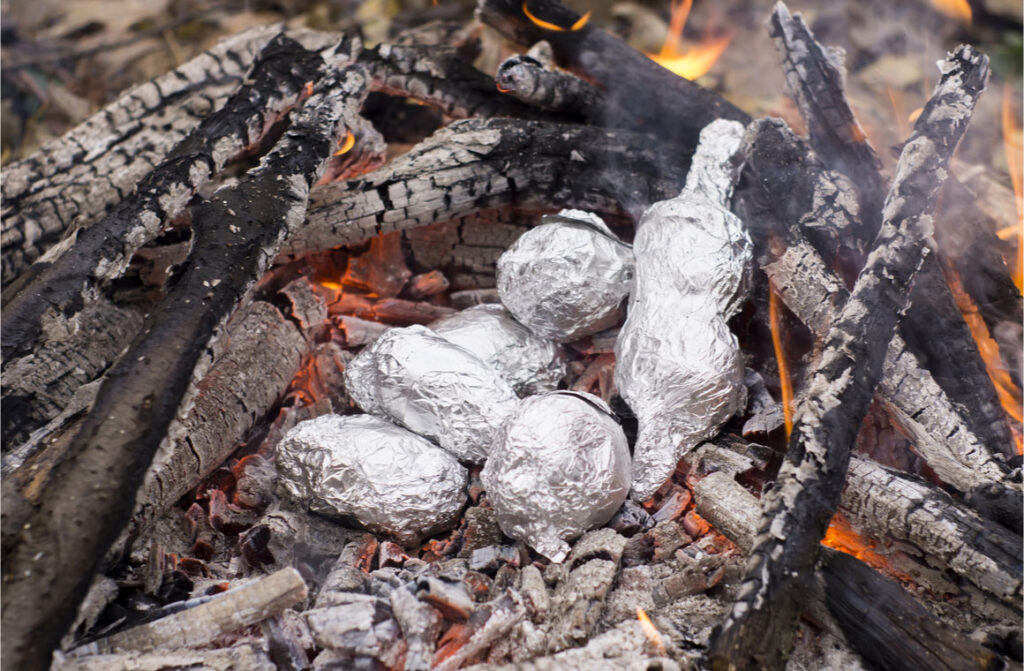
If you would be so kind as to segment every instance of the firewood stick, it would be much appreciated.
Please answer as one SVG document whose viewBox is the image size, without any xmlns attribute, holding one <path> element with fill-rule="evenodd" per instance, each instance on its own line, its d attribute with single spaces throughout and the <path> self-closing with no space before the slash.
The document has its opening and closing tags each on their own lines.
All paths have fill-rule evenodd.
<svg viewBox="0 0 1024 671">
<path fill-rule="evenodd" d="M 495 81 L 500 90 L 527 104 L 544 109 L 565 112 L 581 117 L 603 126 L 605 96 L 596 87 L 571 73 L 550 69 L 529 55 L 518 54 L 510 57 L 500 64 L 496 74 Z"/>
<path fill-rule="evenodd" d="M 530 0 L 529 11 L 544 21 L 567 29 L 559 31 L 548 29 L 531 21 L 524 12 L 522 0 L 479 0 L 477 12 L 479 19 L 514 41 L 526 47 L 544 39 L 550 43 L 558 64 L 597 84 L 614 104 L 645 124 L 648 129 L 668 141 L 690 147 L 696 146 L 700 130 L 714 119 L 723 118 L 749 123 L 751 117 L 713 92 L 667 70 L 609 33 L 589 25 L 569 30 L 581 19 L 580 15 L 555 0 Z"/>
<path fill-rule="evenodd" d="M 261 51 L 244 85 L 230 97 L 224 106 L 206 118 L 141 181 L 135 191 L 98 222 L 80 231 L 65 244 L 52 247 L 4 295 L 5 308 L 2 321 L 4 359 L 30 349 L 40 332 L 43 314 L 51 311 L 51 320 L 70 321 L 87 296 L 98 290 L 96 285 L 119 277 L 135 252 L 186 206 L 194 194 L 228 162 L 258 143 L 276 121 L 284 117 L 305 90 L 305 84 L 315 77 L 321 58 L 280 33 Z"/>
<path fill-rule="evenodd" d="M 819 543 L 838 505 L 853 443 L 881 373 L 884 356 L 900 313 L 905 308 L 909 285 L 927 251 L 932 228 L 931 214 L 950 157 L 965 129 L 988 76 L 988 59 L 968 46 L 961 46 L 945 61 L 942 77 L 902 153 L 883 213 L 883 225 L 850 297 L 830 329 L 820 361 L 810 379 L 806 396 L 798 407 L 790 447 L 775 486 L 762 500 L 762 518 L 756 546 L 751 555 L 743 591 L 723 624 L 713 634 L 708 657 L 714 669 L 757 668 L 782 668 L 792 643 L 792 629 L 799 611 L 799 594 L 811 577 Z"/>
<path fill-rule="evenodd" d="M 639 215 L 649 204 L 678 193 L 684 180 L 690 153 L 675 145 L 653 142 L 650 136 L 627 132 L 617 132 L 581 126 L 507 119 L 473 120 L 454 122 L 381 169 L 347 183 L 334 183 L 319 187 L 313 192 L 307 223 L 287 240 L 281 254 L 294 256 L 359 242 L 379 234 L 455 219 L 482 210 L 504 207 L 529 208 L 572 207 L 609 213 L 618 218 Z"/>
<path fill-rule="evenodd" d="M 195 401 L 184 397 L 190 381 L 209 365 L 202 357 L 227 317 L 267 269 L 289 229 L 302 224 L 308 195 L 345 128 L 345 117 L 356 112 L 366 95 L 366 77 L 356 65 L 337 71 L 325 64 L 324 74 L 302 109 L 292 115 L 292 122 L 281 141 L 235 186 L 222 188 L 211 199 L 193 209 L 194 244 L 182 276 L 165 301 L 149 315 L 143 333 L 108 374 L 91 413 L 69 449 L 70 457 L 58 466 L 53 477 L 53 495 L 45 498 L 4 563 L 3 621 L 4 669 L 42 669 L 70 621 L 96 567 L 130 517 L 134 495 L 175 413 Z"/>
<path fill-rule="evenodd" d="M 280 29 L 276 27 L 261 27 L 235 35 L 172 71 L 149 82 L 138 85 L 62 137 L 44 144 L 40 151 L 5 168 L 2 189 L 2 281 L 5 286 L 60 238 L 68 226 L 85 227 L 98 219 L 142 178 L 212 110 L 222 105 L 243 78 L 256 55 Z"/>
<path fill-rule="evenodd" d="M 771 33 L 782 61 L 790 94 L 795 99 L 809 127 L 810 143 L 824 164 L 830 169 L 847 175 L 856 186 L 860 207 L 838 243 L 859 251 L 867 248 L 880 227 L 885 181 L 880 171 L 881 163 L 845 99 L 842 82 L 844 77 L 841 55 L 819 44 L 799 15 L 791 16 L 783 3 L 779 1 L 771 17 Z M 937 255 L 928 255 L 911 289 L 911 304 L 899 327 L 904 340 L 932 374 L 953 402 L 970 409 L 966 419 L 973 432 L 989 445 L 1012 446 L 1013 440 L 1007 420 L 974 340 L 956 305 L 937 259 L 945 251 L 940 248 Z M 861 254 L 857 253 L 852 265 L 859 270 Z M 831 261 L 827 250 L 820 248 L 827 261 Z"/>
<path fill-rule="evenodd" d="M 262 621 L 305 599 L 307 595 L 307 586 L 295 568 L 289 567 L 222 594 L 190 609 L 169 615 L 160 619 L 119 632 L 75 649 L 74 654 L 101 654 L 122 651 L 147 651 L 167 647 L 191 648 L 201 646 L 224 634 L 239 630 Z"/>
</svg>

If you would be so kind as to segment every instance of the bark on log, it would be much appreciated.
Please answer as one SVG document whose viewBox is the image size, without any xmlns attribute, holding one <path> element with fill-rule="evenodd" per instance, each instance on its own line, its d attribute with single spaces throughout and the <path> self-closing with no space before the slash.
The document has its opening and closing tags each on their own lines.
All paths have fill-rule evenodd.
<svg viewBox="0 0 1024 671">
<path fill-rule="evenodd" d="M 450 124 L 389 165 L 355 180 L 318 187 L 312 195 L 307 223 L 287 240 L 281 253 L 291 257 L 359 242 L 380 234 L 458 218 L 482 210 L 501 207 L 535 208 L 572 207 L 623 216 L 637 216 L 651 203 L 678 193 L 685 178 L 690 152 L 640 134 L 542 122 L 498 119 L 461 121 Z"/>
<path fill-rule="evenodd" d="M 244 76 L 256 55 L 280 29 L 266 27 L 249 30 L 222 42 L 171 72 L 139 85 L 60 138 L 47 143 L 39 152 L 5 168 L 2 189 L 2 284 L 6 285 L 63 235 L 67 228 L 88 226 L 133 189 L 138 180 L 145 175 L 211 111 L 220 107 Z"/>
<path fill-rule="evenodd" d="M 70 622 L 96 566 L 127 521 L 135 493 L 176 412 L 195 401 L 183 397 L 193 377 L 201 376 L 209 362 L 200 360 L 226 318 L 270 264 L 288 231 L 301 225 L 309 193 L 347 122 L 366 96 L 366 77 L 357 66 L 331 73 L 329 64 L 311 97 L 297 114 L 279 144 L 236 186 L 224 188 L 193 211 L 195 242 L 182 277 L 163 303 L 148 318 L 142 334 L 109 373 L 93 409 L 69 450 L 71 456 L 56 468 L 53 483 L 60 496 L 45 497 L 29 525 L 24 526 L 4 568 L 3 614 L 4 668 L 45 668 L 51 651 Z"/>
<path fill-rule="evenodd" d="M 527 47 L 543 39 L 550 43 L 558 64 L 598 85 L 613 104 L 608 109 L 610 116 L 617 107 L 642 123 L 646 131 L 655 133 L 664 140 L 692 148 L 696 146 L 700 130 L 714 119 L 723 118 L 749 123 L 751 117 L 713 92 L 671 72 L 605 31 L 586 25 L 578 29 L 554 30 L 536 24 L 527 17 L 519 0 L 479 0 L 477 17 L 513 41 Z M 581 17 L 556 0 L 531 0 L 529 12 L 543 21 L 565 28 L 573 27 Z M 603 126 L 621 128 L 622 124 L 613 117 L 604 119 Z"/>
<path fill-rule="evenodd" d="M 251 147 L 258 146 L 262 137 L 286 114 L 316 75 L 320 57 L 280 33 L 262 50 L 244 83 L 221 108 L 209 115 L 141 181 L 132 195 L 119 203 L 103 219 L 69 237 L 42 256 L 4 295 L 2 351 L 4 359 L 25 353 L 36 341 L 44 313 L 49 313 L 49 322 L 69 321 L 83 301 L 83 296 L 95 291 L 100 283 L 119 277 L 135 252 L 185 207 L 194 194 L 228 162 Z"/>
<path fill-rule="evenodd" d="M 806 227 L 811 220 L 825 227 L 848 220 L 850 210 L 843 204 L 846 197 L 809 153 L 810 148 L 779 121 L 767 120 L 752 124 L 748 137 L 747 183 L 757 186 L 743 192 L 738 208 L 771 261 L 761 264 L 785 303 L 818 338 L 824 338 L 833 319 L 848 301 L 848 292 L 828 268 L 818 251 L 806 240 L 814 231 Z M 998 484 L 1008 505 L 1020 499 L 1020 493 L 1006 483 L 1011 470 L 997 450 L 979 438 L 962 416 L 963 408 L 955 405 L 897 333 L 890 342 L 883 365 L 882 378 L 876 391 L 898 423 L 914 437 L 919 452 L 944 481 L 965 493 L 989 484 Z M 780 231 L 785 237 L 785 250 L 779 255 L 765 239 Z"/>
<path fill-rule="evenodd" d="M 751 555 L 743 591 L 723 625 L 713 635 L 708 655 L 714 669 L 782 668 L 791 646 L 792 629 L 799 611 L 799 594 L 810 578 L 820 539 L 837 507 L 854 440 L 882 370 L 884 356 L 900 313 L 905 309 L 909 285 L 926 252 L 931 232 L 931 213 L 951 155 L 961 137 L 988 76 L 987 58 L 968 46 L 959 47 L 944 64 L 943 75 L 901 155 L 894 181 L 883 211 L 883 226 L 851 295 L 831 327 L 821 358 L 807 387 L 807 396 L 797 409 L 791 445 L 776 485 L 762 501 L 762 520 L 756 547 Z"/>
</svg>

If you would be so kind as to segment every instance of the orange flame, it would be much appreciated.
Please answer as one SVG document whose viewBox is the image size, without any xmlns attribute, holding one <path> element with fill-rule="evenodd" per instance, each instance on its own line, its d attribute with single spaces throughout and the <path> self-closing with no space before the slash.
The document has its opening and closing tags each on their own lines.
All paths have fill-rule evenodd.
<svg viewBox="0 0 1024 671">
<path fill-rule="evenodd" d="M 793 392 L 781 336 L 781 326 L 779 316 L 779 300 L 775 288 L 769 287 L 769 322 L 774 352 L 779 372 L 786 440 L 788 441 L 792 431 L 793 422 L 792 417 L 792 406 Z"/>
<path fill-rule="evenodd" d="M 639 605 L 636 609 L 637 618 L 648 640 L 656 650 L 658 654 L 662 656 L 666 655 L 666 650 L 661 635 L 644 610 Z"/>
<path fill-rule="evenodd" d="M 531 13 L 527 6 L 527 0 L 524 0 L 522 7 L 523 12 L 530 21 L 539 27 L 548 30 L 556 32 L 571 32 L 580 30 L 586 25 L 592 12 L 587 12 L 568 28 L 561 27 L 556 24 L 540 19 Z"/>
<path fill-rule="evenodd" d="M 970 23 L 972 20 L 972 10 L 967 0 L 931 0 L 932 5 L 936 10 L 949 17 L 965 23 Z"/>
<path fill-rule="evenodd" d="M 955 272 L 949 271 L 947 278 L 951 292 L 976 343 L 988 374 L 994 385 L 1003 408 L 1014 421 L 1011 427 L 1014 433 L 1017 454 L 1024 454 L 1024 442 L 1016 429 L 1024 417 L 1022 407 L 1022 393 L 1003 366 L 998 345 L 991 336 L 989 331 L 974 302 L 963 288 L 959 279 Z"/>
<path fill-rule="evenodd" d="M 678 75 L 687 79 L 693 80 L 707 73 L 725 50 L 732 39 L 731 33 L 717 36 L 706 35 L 700 44 L 689 50 L 683 50 L 680 44 L 681 38 L 692 4 L 692 0 L 673 1 L 668 35 L 658 54 L 646 54 L 655 62 Z"/>
<path fill-rule="evenodd" d="M 861 561 L 876 569 L 905 581 L 914 581 L 911 577 L 896 570 L 892 567 L 884 556 L 875 551 L 876 544 L 858 533 L 841 513 L 837 512 L 832 519 L 824 537 L 821 543 L 826 546 L 855 557 Z"/>
<path fill-rule="evenodd" d="M 1024 287 L 1024 228 L 1024 192 L 1022 192 L 1022 163 L 1024 163 L 1024 131 L 1019 117 L 1015 114 L 1011 103 L 1012 87 L 1006 83 L 1003 93 L 1001 120 L 1003 133 L 1004 149 L 1015 197 L 1018 219 L 1017 227 L 1009 227 L 998 232 L 1000 238 L 1007 239 L 1017 238 L 1017 251 L 1012 276 L 1019 291 Z"/>
<path fill-rule="evenodd" d="M 347 130 L 345 139 L 339 143 L 341 146 L 332 156 L 342 156 L 351 150 L 355 144 L 355 135 L 349 130 Z"/>
</svg>

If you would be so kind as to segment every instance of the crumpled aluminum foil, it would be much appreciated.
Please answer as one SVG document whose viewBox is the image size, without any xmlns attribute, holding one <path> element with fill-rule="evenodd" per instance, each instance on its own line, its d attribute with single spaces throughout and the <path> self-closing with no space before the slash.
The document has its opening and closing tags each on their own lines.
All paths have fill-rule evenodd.
<svg viewBox="0 0 1024 671">
<path fill-rule="evenodd" d="M 453 456 L 416 434 L 371 415 L 326 415 L 296 424 L 278 444 L 276 459 L 280 484 L 288 494 L 315 512 L 333 516 L 352 516 L 368 529 L 390 535 L 406 545 L 415 544 L 425 537 L 450 527 L 457 519 L 466 501 L 467 471 Z"/>
<path fill-rule="evenodd" d="M 568 541 L 608 521 L 626 500 L 630 485 L 630 457 L 626 437 L 607 405 L 599 398 L 588 393 L 560 391 L 522 399 L 517 411 L 501 430 L 481 476 L 501 530 L 510 537 L 522 540 L 552 561 L 561 562 L 569 551 Z"/>
<path fill-rule="evenodd" d="M 468 350 L 493 367 L 512 387 L 520 397 L 555 390 L 566 373 L 566 357 L 560 345 L 536 335 L 514 319 L 503 306 L 490 304 L 475 306 L 433 322 L 429 328 L 447 340 Z"/>
<path fill-rule="evenodd" d="M 356 356 L 345 371 L 345 382 L 350 395 L 363 410 L 383 416 L 437 443 L 460 460 L 477 463 L 485 459 L 498 430 L 507 417 L 514 412 L 518 399 L 511 386 L 489 365 L 474 354 L 420 325 L 392 329 L 383 334 Z"/>
<path fill-rule="evenodd" d="M 639 428 L 633 456 L 631 497 L 639 501 L 646 500 L 671 476 L 679 459 L 701 442 L 712 437 L 721 425 L 745 404 L 744 367 L 738 344 L 726 323 L 745 300 L 748 269 L 753 247 L 742 222 L 727 207 L 733 189 L 735 169 L 732 160 L 740 145 L 744 126 L 734 121 L 718 120 L 704 127 L 684 190 L 678 197 L 651 205 L 641 218 L 634 244 L 637 280 L 628 307 L 628 317 L 617 339 L 615 380 L 618 391 L 637 416 Z"/>
<path fill-rule="evenodd" d="M 569 342 L 616 325 L 620 321 L 621 304 L 629 293 L 634 271 L 633 255 L 630 246 L 619 240 L 597 215 L 576 210 L 564 210 L 557 215 L 548 215 L 542 218 L 542 224 L 526 232 L 502 254 L 497 263 L 497 288 L 503 303 L 516 319 L 538 335 L 560 342 Z"/>
</svg>

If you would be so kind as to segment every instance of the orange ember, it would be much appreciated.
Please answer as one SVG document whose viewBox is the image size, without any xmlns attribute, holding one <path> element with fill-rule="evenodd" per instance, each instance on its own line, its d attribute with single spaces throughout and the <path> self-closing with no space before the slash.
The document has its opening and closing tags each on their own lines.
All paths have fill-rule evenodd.
<svg viewBox="0 0 1024 671">
<path fill-rule="evenodd" d="M 963 288 L 956 273 L 951 270 L 947 275 L 947 280 L 958 307 L 977 345 L 988 374 L 994 385 L 1003 408 L 1012 419 L 1011 426 L 1014 432 L 1017 454 L 1024 454 L 1024 443 L 1018 429 L 1024 415 L 1021 390 L 1014 382 L 1002 363 L 998 345 L 992 337 L 975 304 Z"/>
<path fill-rule="evenodd" d="M 895 570 L 884 556 L 875 551 L 876 544 L 858 533 L 841 513 L 837 512 L 831 521 L 824 538 L 821 543 L 826 546 L 855 557 L 866 564 L 885 573 L 901 580 L 913 582 L 912 577 Z"/>
<path fill-rule="evenodd" d="M 527 4 L 527 0 L 524 0 L 522 7 L 523 12 L 530 21 L 539 27 L 548 30 L 556 32 L 570 32 L 579 30 L 583 28 L 589 20 L 591 13 L 587 12 L 568 28 L 562 27 L 555 24 L 538 18 L 529 11 Z"/>
<path fill-rule="evenodd" d="M 779 300 L 775 288 L 769 287 L 769 322 L 774 352 L 779 372 L 785 430 L 787 442 L 791 434 L 793 424 L 792 415 L 792 406 L 793 392 L 782 341 L 781 326 L 779 316 Z"/>
<path fill-rule="evenodd" d="M 1002 123 L 1004 146 L 1008 168 L 1014 192 L 1017 209 L 1017 226 L 1013 229 L 999 231 L 1000 237 L 1004 239 L 1017 238 L 1017 249 L 1013 266 L 1013 280 L 1019 291 L 1024 287 L 1024 228 L 1024 192 L 1022 192 L 1022 164 L 1024 164 L 1024 136 L 1020 114 L 1015 114 L 1011 100 L 1013 89 L 1008 83 L 1004 88 L 1002 106 Z"/>
<path fill-rule="evenodd" d="M 966 23 L 970 23 L 972 19 L 972 10 L 967 0 L 931 0 L 933 7 L 940 12 L 953 19 Z"/>
<path fill-rule="evenodd" d="M 637 618 L 648 640 L 659 655 L 664 656 L 666 651 L 661 635 L 644 610 L 638 606 L 636 609 Z"/>
<path fill-rule="evenodd" d="M 701 43 L 689 50 L 684 50 L 680 44 L 682 35 L 692 4 L 692 0 L 673 0 L 673 4 L 668 34 L 658 54 L 647 54 L 650 58 L 662 66 L 680 76 L 690 80 L 696 79 L 708 72 L 727 47 L 731 40 L 731 34 L 727 34 L 715 36 L 708 34 L 703 37 Z"/>
<path fill-rule="evenodd" d="M 347 130 L 345 138 L 339 143 L 341 146 L 332 156 L 341 156 L 350 151 L 355 144 L 355 135 L 349 130 Z"/>
</svg>

